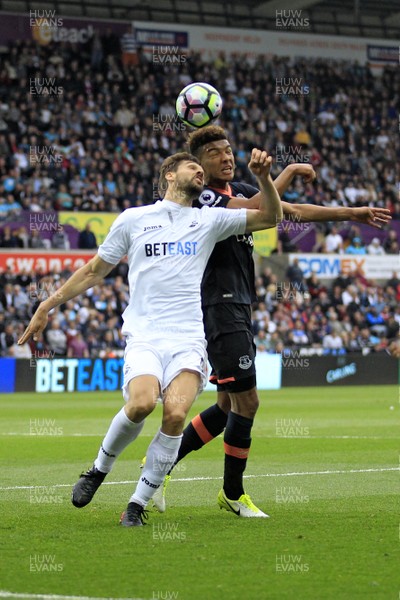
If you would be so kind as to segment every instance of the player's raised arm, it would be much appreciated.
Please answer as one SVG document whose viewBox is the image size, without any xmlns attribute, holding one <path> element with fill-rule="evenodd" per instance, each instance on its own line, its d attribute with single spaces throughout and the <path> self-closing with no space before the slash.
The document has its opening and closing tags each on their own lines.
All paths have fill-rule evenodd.
<svg viewBox="0 0 400 600">
<path fill-rule="evenodd" d="M 258 209 L 248 209 L 246 217 L 246 232 L 250 232 L 274 227 L 282 220 L 283 216 L 281 201 L 280 197 L 275 187 L 270 174 L 272 159 L 265 150 L 253 149 L 248 167 L 255 176 L 261 193 L 259 207 Z"/>
<path fill-rule="evenodd" d="M 289 188 L 295 176 L 301 176 L 304 182 L 306 183 L 314 181 L 316 177 L 316 174 L 311 164 L 305 163 L 293 163 L 285 168 L 273 182 L 280 196 Z M 229 208 L 239 208 L 258 209 L 260 204 L 261 192 L 259 192 L 247 200 L 247 198 L 233 197 L 230 200 L 227 206 Z"/>
<path fill-rule="evenodd" d="M 289 187 L 292 183 L 294 178 L 298 176 L 302 177 L 304 183 L 309 183 L 313 182 L 316 178 L 316 173 L 312 165 L 308 163 L 292 163 L 286 167 L 278 176 L 274 181 L 274 184 L 280 195 L 282 195 Z"/>
<path fill-rule="evenodd" d="M 106 262 L 97 255 L 86 264 L 77 270 L 66 282 L 61 288 L 40 304 L 24 333 L 18 341 L 19 346 L 23 344 L 32 336 L 36 340 L 43 331 L 47 324 L 49 311 L 54 308 L 81 294 L 90 288 L 100 283 L 107 274 L 113 269 L 115 265 Z"/>
</svg>

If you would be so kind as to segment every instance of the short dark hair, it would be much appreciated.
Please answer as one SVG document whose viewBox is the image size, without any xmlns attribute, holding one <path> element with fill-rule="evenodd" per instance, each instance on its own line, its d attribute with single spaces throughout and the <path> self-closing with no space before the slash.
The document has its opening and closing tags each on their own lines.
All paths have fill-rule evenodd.
<svg viewBox="0 0 400 600">
<path fill-rule="evenodd" d="M 223 128 L 215 125 L 211 125 L 193 132 L 189 134 L 187 142 L 189 149 L 190 153 L 198 157 L 199 157 L 201 153 L 201 149 L 205 144 L 216 141 L 224 140 L 228 140 L 227 134 Z"/>
<path fill-rule="evenodd" d="M 193 155 L 187 152 L 181 152 L 170 156 L 165 159 L 161 165 L 159 178 L 158 185 L 158 193 L 161 198 L 163 198 L 168 186 L 167 181 L 165 176 L 169 172 L 176 172 L 177 169 L 180 163 L 184 161 L 193 162 L 197 164 L 200 164 L 199 160 Z"/>
</svg>

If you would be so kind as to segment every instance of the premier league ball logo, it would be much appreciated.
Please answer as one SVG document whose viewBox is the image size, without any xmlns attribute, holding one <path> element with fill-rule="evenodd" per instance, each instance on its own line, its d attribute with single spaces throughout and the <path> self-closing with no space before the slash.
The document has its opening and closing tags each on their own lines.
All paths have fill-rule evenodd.
<svg viewBox="0 0 400 600">
<path fill-rule="evenodd" d="M 211 205 L 214 201 L 216 197 L 216 194 L 211 190 L 204 190 L 199 197 L 199 200 L 200 204 L 205 205 Z"/>
</svg>

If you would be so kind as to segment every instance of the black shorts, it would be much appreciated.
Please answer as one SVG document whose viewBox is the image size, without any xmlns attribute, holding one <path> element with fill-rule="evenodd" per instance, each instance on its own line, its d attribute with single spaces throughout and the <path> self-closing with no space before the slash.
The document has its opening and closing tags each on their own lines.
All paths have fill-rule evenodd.
<svg viewBox="0 0 400 600">
<path fill-rule="evenodd" d="M 210 381 L 218 386 L 216 390 L 236 393 L 250 390 L 256 386 L 255 356 L 256 352 L 251 325 L 251 307 L 247 305 L 226 303 L 207 307 L 203 307 L 204 322 L 207 341 L 208 343 L 207 350 L 212 369 Z"/>
</svg>

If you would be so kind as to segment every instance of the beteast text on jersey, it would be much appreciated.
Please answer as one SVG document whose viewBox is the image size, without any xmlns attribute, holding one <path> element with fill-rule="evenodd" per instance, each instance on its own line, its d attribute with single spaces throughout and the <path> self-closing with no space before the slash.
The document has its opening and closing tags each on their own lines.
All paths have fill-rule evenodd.
<svg viewBox="0 0 400 600">
<path fill-rule="evenodd" d="M 173 256 L 181 254 L 182 255 L 195 255 L 198 242 L 187 241 L 185 242 L 171 242 L 149 243 L 145 244 L 145 252 L 147 257 L 154 256 Z"/>
</svg>

